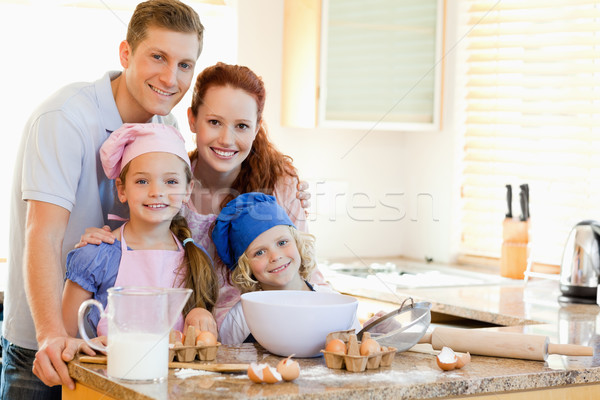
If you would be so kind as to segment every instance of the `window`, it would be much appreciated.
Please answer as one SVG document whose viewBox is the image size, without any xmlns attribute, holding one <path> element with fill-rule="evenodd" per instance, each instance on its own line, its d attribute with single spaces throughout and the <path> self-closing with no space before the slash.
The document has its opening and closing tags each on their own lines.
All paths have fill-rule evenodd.
<svg viewBox="0 0 600 400">
<path fill-rule="evenodd" d="M 372 129 L 414 130 L 439 128 L 441 85 L 441 63 L 443 28 L 443 2 L 436 0 L 380 0 L 376 2 L 365 2 L 361 0 L 324 0 L 323 5 L 321 52 L 321 74 L 319 114 L 321 126 Z"/>
<path fill-rule="evenodd" d="M 564 243 L 572 226 L 583 219 L 600 219 L 600 0 L 557 0 L 553 1 L 519 0 L 489 1 L 472 0 L 461 2 L 465 34 L 464 49 L 464 94 L 465 108 L 463 177 L 462 188 L 462 254 L 499 257 L 502 240 L 502 221 L 506 212 L 505 184 L 513 184 L 513 200 L 519 184 L 528 183 L 530 188 L 531 236 L 532 255 L 535 262 L 560 265 Z M 513 214 L 519 214 L 519 207 L 513 207 Z"/>
<path fill-rule="evenodd" d="M 358 0 L 284 0 L 283 69 L 282 92 L 282 122 L 284 126 L 303 127 L 345 128 L 367 130 L 378 129 L 410 131 L 440 129 L 441 109 L 445 0 L 380 0 L 373 2 Z"/>
</svg>

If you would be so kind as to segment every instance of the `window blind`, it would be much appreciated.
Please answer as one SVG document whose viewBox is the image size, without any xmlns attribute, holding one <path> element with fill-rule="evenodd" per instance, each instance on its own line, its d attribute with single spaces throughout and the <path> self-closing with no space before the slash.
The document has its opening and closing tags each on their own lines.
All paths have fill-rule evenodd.
<svg viewBox="0 0 600 400">
<path fill-rule="evenodd" d="M 362 0 L 324 0 L 323 5 L 323 54 L 321 90 L 321 123 L 333 122 L 337 127 L 345 124 L 350 127 L 375 129 L 422 128 L 434 129 L 439 122 L 440 66 L 443 8 L 441 0 L 379 0 L 366 2 Z"/>
<path fill-rule="evenodd" d="M 461 3 L 461 26 L 464 30 L 464 87 L 464 147 L 462 177 L 461 253 L 468 255 L 499 257 L 502 243 L 502 221 L 506 212 L 506 184 L 513 184 L 513 215 L 518 215 L 518 185 L 527 182 L 530 188 L 531 231 L 532 261 L 560 265 L 564 243 L 573 225 L 584 219 L 600 219 L 600 1 L 586 0 L 510 0 L 496 1 L 466 0 Z"/>
</svg>

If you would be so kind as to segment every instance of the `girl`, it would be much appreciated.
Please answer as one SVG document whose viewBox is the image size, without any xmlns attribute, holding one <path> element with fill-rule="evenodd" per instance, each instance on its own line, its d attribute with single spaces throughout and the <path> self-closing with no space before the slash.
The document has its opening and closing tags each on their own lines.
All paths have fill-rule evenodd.
<svg viewBox="0 0 600 400">
<path fill-rule="evenodd" d="M 215 321 L 210 312 L 216 303 L 218 292 L 217 278 L 209 258 L 202 248 L 195 245 L 185 219 L 180 214 L 181 208 L 189 199 L 193 186 L 190 164 L 181 134 L 173 127 L 160 124 L 126 124 L 112 133 L 100 149 L 100 156 L 105 173 L 109 179 L 115 179 L 119 202 L 128 204 L 130 219 L 113 233 L 117 239 L 111 244 L 90 245 L 71 251 L 67 257 L 67 279 L 63 295 L 63 316 L 67 332 L 73 336 L 77 336 L 77 315 L 80 304 L 86 299 L 95 298 L 105 306 L 107 301 L 107 289 L 114 286 L 129 286 L 185 287 L 193 289 L 193 293 L 184 309 L 185 323 L 217 334 Z M 98 310 L 92 309 L 86 319 L 98 335 L 106 335 L 105 321 L 100 321 Z M 183 332 L 183 316 L 175 327 Z"/>
<path fill-rule="evenodd" d="M 274 197 L 260 193 L 247 193 L 239 196 L 228 203 L 223 209 L 216 220 L 212 233 L 212 238 L 220 258 L 231 272 L 231 281 L 242 293 L 259 290 L 296 290 L 315 291 L 318 286 L 310 284 L 307 279 L 316 266 L 314 250 L 314 236 L 298 231 L 283 208 L 278 205 Z M 221 343 L 226 344 L 236 344 L 253 340 L 243 314 L 240 301 L 227 314 L 219 330 Z M 356 319 L 353 327 L 361 329 Z"/>
</svg>

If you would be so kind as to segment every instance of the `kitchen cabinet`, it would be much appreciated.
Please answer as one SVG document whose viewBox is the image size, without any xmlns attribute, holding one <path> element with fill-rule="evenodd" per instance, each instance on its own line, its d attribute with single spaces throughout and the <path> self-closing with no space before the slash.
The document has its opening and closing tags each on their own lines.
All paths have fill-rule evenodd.
<svg viewBox="0 0 600 400">
<path fill-rule="evenodd" d="M 285 0 L 284 7 L 282 106 L 282 125 L 294 127 L 315 127 L 372 130 L 394 130 L 399 131 L 438 130 L 441 124 L 441 112 L 445 0 L 384 0 L 372 3 L 359 0 Z"/>
</svg>

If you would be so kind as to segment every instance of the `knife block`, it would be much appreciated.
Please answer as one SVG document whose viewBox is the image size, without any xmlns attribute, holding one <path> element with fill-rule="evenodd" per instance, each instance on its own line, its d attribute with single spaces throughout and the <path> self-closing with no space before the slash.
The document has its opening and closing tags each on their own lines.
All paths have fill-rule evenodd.
<svg viewBox="0 0 600 400">
<path fill-rule="evenodd" d="M 529 221 L 521 221 L 517 219 L 507 218 L 503 222 L 503 238 L 500 267 L 500 272 L 501 276 L 516 279 L 524 279 L 524 273 L 527 267 L 529 252 Z"/>
</svg>

